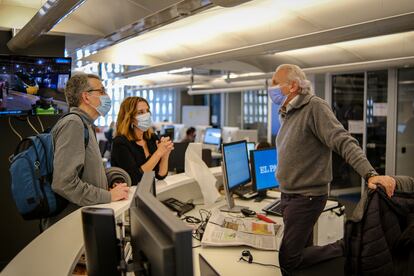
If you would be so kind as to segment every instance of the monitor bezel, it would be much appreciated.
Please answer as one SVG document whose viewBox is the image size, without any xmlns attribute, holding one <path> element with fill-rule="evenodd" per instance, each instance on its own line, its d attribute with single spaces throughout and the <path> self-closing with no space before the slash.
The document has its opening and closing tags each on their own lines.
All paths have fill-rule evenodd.
<svg viewBox="0 0 414 276">
<path fill-rule="evenodd" d="M 166 272 L 157 275 L 192 275 L 193 271 L 192 252 L 192 229 L 176 216 L 160 201 L 155 197 L 151 191 L 154 178 L 154 172 L 145 172 L 135 192 L 134 199 L 134 203 L 131 208 L 131 230 L 132 236 L 133 252 L 138 252 L 139 248 L 145 248 L 145 245 L 139 245 L 139 234 L 137 238 L 137 231 L 143 231 L 136 228 L 136 223 L 144 222 L 147 224 L 142 226 L 146 234 L 152 237 L 159 235 L 148 242 L 153 242 L 158 240 L 157 246 L 161 247 L 153 250 L 166 250 L 163 256 L 156 256 L 157 260 L 162 257 L 169 258 L 173 246 L 174 265 L 168 263 L 163 266 L 174 267 L 175 271 L 167 271 L 163 268 L 156 266 L 156 270 Z M 134 262 L 139 267 L 140 254 L 134 254 Z M 155 231 L 148 232 L 151 228 Z M 151 251 L 146 253 L 151 256 Z M 157 265 L 153 263 L 152 266 Z"/>
<path fill-rule="evenodd" d="M 0 111 L 0 117 L 29 117 L 42 116 L 40 117 L 51 116 L 60 116 L 65 113 L 69 111 L 69 106 L 67 106 L 67 110 L 60 113 L 55 114 L 43 113 L 38 113 L 34 112 L 33 108 L 31 109 L 20 109 L 4 110 Z M 10 65 L 14 64 L 16 59 L 22 58 L 43 59 L 63 59 L 69 61 L 69 67 L 70 69 L 68 73 L 70 79 L 73 74 L 72 69 L 73 60 L 71 57 L 59 56 L 49 56 L 35 55 L 13 54 L 9 55 L 5 54 L 0 54 L 0 57 L 7 57 L 10 61 Z M 67 105 L 66 101 L 62 101 L 61 98 L 59 101 L 63 103 Z M 10 72 L 9 73 L 10 75 L 14 75 Z"/>
<path fill-rule="evenodd" d="M 252 182 L 252 186 L 254 191 L 258 192 L 262 192 L 266 191 L 270 189 L 278 188 L 281 185 L 276 181 L 278 185 L 270 187 L 268 187 L 264 189 L 258 189 L 257 186 L 256 170 L 255 165 L 256 163 L 255 158 L 255 154 L 256 152 L 267 151 L 275 151 L 276 153 L 276 166 L 277 164 L 277 154 L 276 147 L 268 147 L 266 148 L 258 149 L 251 151 L 251 166 Z"/>
<path fill-rule="evenodd" d="M 223 143 L 222 146 L 222 151 L 223 165 L 224 163 L 223 169 L 226 171 L 222 174 L 225 175 L 226 184 L 229 190 L 230 193 L 239 187 L 247 184 L 251 182 L 252 180 L 252 175 L 250 169 L 249 160 L 247 150 L 247 141 L 245 140 L 239 140 L 241 141 L 237 141 L 228 143 Z M 241 144 L 243 143 L 245 144 L 246 154 L 246 158 L 248 171 L 249 175 L 249 179 L 236 185 L 232 187 L 230 187 L 229 182 L 227 171 L 227 166 L 226 159 L 225 147 L 231 146 L 237 144 Z"/>
<path fill-rule="evenodd" d="M 215 128 L 209 127 L 211 128 L 206 128 L 204 132 L 203 143 L 208 145 L 212 145 L 219 146 L 221 143 L 221 134 L 222 136 L 221 129 L 219 128 Z M 220 133 L 220 138 L 218 143 L 212 143 L 206 142 L 206 139 L 207 135 L 206 135 L 209 130 L 218 130 Z"/>
<path fill-rule="evenodd" d="M 255 150 L 256 144 L 255 142 L 249 142 L 251 141 L 247 142 L 247 149 L 248 155 L 248 159 L 251 160 L 251 151 Z M 249 150 L 248 146 L 249 144 L 253 144 L 253 150 Z"/>
</svg>

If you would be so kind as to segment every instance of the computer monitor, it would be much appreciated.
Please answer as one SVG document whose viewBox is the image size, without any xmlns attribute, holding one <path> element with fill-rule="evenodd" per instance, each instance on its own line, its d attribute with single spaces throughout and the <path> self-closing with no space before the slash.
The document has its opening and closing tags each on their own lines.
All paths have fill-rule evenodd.
<svg viewBox="0 0 414 276">
<path fill-rule="evenodd" d="M 51 115 L 62 114 L 68 110 L 68 106 L 65 99 L 64 89 L 71 74 L 71 58 L 61 57 L 41 57 L 13 55 L 0 55 L 0 116 L 5 115 Z"/>
<path fill-rule="evenodd" d="M 253 189 L 257 191 L 258 195 L 255 200 L 260 201 L 266 197 L 266 190 L 279 187 L 279 184 L 275 176 L 275 173 L 277 165 L 277 153 L 275 147 L 262 149 L 251 151 L 251 163 L 253 183 Z"/>
<path fill-rule="evenodd" d="M 233 191 L 240 186 L 244 185 L 251 182 L 251 177 L 248 157 L 247 150 L 247 145 L 246 141 L 239 141 L 235 142 L 222 144 L 222 150 L 223 160 L 222 164 L 223 176 L 223 181 L 224 185 L 227 204 L 221 207 L 220 210 L 230 212 L 240 212 L 241 209 L 247 207 L 241 206 L 235 206 L 233 197 L 232 196 Z"/>
<path fill-rule="evenodd" d="M 119 246 L 119 241 L 116 236 L 114 212 L 113 209 L 107 208 L 84 207 L 82 211 L 83 234 L 87 265 L 87 269 L 88 275 L 117 275 L 121 276 L 121 272 L 118 268 L 121 262 L 121 249 Z"/>
<path fill-rule="evenodd" d="M 254 129 L 242 129 L 240 130 L 239 130 L 235 133 L 234 138 L 236 140 L 245 140 L 249 142 L 257 142 L 258 140 L 258 130 Z"/>
<path fill-rule="evenodd" d="M 175 129 L 173 125 L 166 125 L 162 127 L 162 129 L 161 136 L 165 137 L 169 137 L 172 142 L 174 139 L 174 133 Z"/>
<path fill-rule="evenodd" d="M 220 145 L 221 141 L 221 129 L 217 128 L 208 128 L 205 130 L 204 139 L 204 144 Z"/>
<path fill-rule="evenodd" d="M 141 181 L 137 187 L 135 201 L 130 209 L 131 231 L 131 240 L 134 265 L 137 271 L 142 270 L 137 275 L 158 275 L 162 276 L 171 275 L 193 275 L 192 236 L 192 229 L 176 216 L 161 202 L 151 193 L 151 189 L 154 178 L 154 172 L 145 172 Z"/>
<path fill-rule="evenodd" d="M 250 152 L 253 150 L 255 150 L 255 143 L 253 142 L 247 142 L 247 145 L 248 157 L 250 161 Z"/>
<path fill-rule="evenodd" d="M 195 127 L 196 131 L 196 135 L 194 143 L 195 142 L 202 143 L 204 141 L 204 137 L 205 131 L 207 128 L 211 128 L 211 126 L 209 125 L 196 125 Z"/>
<path fill-rule="evenodd" d="M 236 133 L 239 129 L 239 127 L 233 127 L 226 126 L 222 127 L 222 142 L 224 143 L 228 143 L 233 141 L 237 141 L 234 137 Z"/>
<path fill-rule="evenodd" d="M 183 124 L 173 124 L 174 126 L 174 141 L 179 142 L 185 137 L 186 129 L 185 125 Z"/>
</svg>

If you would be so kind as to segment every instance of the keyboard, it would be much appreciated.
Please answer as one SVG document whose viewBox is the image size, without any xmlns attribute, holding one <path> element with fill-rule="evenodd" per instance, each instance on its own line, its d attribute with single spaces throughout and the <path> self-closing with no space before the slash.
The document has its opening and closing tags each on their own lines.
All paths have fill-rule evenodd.
<svg viewBox="0 0 414 276">
<path fill-rule="evenodd" d="M 233 193 L 237 195 L 242 198 L 246 198 L 245 199 L 251 198 L 257 195 L 258 193 L 256 191 L 252 190 L 252 187 L 250 186 L 242 186 L 236 189 L 235 189 Z"/>
<path fill-rule="evenodd" d="M 276 200 L 265 206 L 262 210 L 269 214 L 278 216 L 282 216 L 281 207 L 281 203 L 280 199 L 276 199 Z"/>
</svg>

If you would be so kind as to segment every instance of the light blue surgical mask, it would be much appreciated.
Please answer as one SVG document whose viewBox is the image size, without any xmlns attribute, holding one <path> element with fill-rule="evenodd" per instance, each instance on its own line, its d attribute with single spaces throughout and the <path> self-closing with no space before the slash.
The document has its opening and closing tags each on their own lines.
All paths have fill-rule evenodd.
<svg viewBox="0 0 414 276">
<path fill-rule="evenodd" d="M 137 128 L 145 132 L 146 131 L 151 127 L 152 122 L 151 118 L 151 114 L 152 113 L 148 112 L 147 113 L 136 116 L 137 124 Z"/>
<path fill-rule="evenodd" d="M 269 87 L 268 89 L 268 93 L 273 103 L 280 106 L 281 105 L 284 103 L 287 97 L 287 95 L 284 95 L 281 90 L 280 86 L 278 85 L 279 86 Z"/>
<path fill-rule="evenodd" d="M 100 103 L 98 107 L 90 106 L 94 107 L 99 114 L 99 115 L 103 117 L 108 113 L 111 108 L 112 104 L 111 99 L 108 95 L 102 95 L 98 96 L 94 95 L 90 95 L 92 96 L 99 97 Z"/>
</svg>

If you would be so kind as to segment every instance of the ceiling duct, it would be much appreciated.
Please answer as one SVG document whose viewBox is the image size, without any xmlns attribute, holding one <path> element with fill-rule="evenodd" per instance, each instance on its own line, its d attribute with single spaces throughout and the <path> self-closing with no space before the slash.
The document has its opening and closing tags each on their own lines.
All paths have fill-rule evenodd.
<svg viewBox="0 0 414 276">
<path fill-rule="evenodd" d="M 247 2 L 252 1 L 250 0 L 211 0 L 212 3 L 218 6 L 225 7 L 233 7 L 244 3 Z"/>
<path fill-rule="evenodd" d="M 20 49 L 24 49 L 31 45 L 39 36 L 48 32 L 58 23 L 69 14 L 76 9 L 86 1 L 84 0 L 48 0 L 25 26 L 7 43 L 7 47 L 12 51 L 15 52 Z"/>
</svg>

